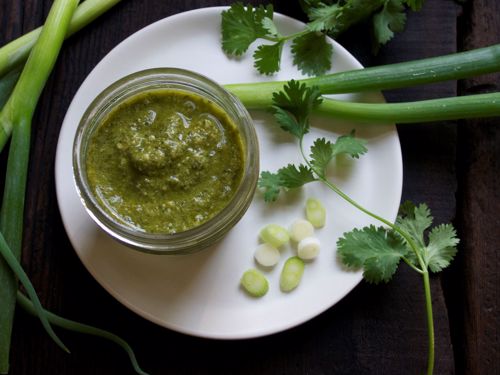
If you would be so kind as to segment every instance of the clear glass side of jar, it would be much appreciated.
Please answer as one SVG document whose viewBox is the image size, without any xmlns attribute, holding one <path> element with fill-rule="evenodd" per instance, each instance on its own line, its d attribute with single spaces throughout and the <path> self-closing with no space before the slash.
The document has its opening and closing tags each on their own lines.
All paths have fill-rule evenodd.
<svg viewBox="0 0 500 375">
<path fill-rule="evenodd" d="M 201 250 L 215 243 L 239 221 L 250 205 L 256 188 L 259 171 L 259 150 L 257 137 L 251 117 L 239 100 L 218 84 L 203 76 L 190 71 L 174 68 L 155 68 L 134 73 L 117 81 L 100 93 L 87 109 L 78 126 L 73 147 L 73 172 L 77 191 L 86 210 L 95 222 L 113 238 L 128 246 L 141 251 L 157 254 L 185 254 Z M 185 231 L 172 234 L 154 234 L 134 229 L 118 221 L 103 208 L 94 195 L 87 179 L 86 166 L 87 145 L 93 133 L 108 113 L 120 103 L 140 92 L 164 88 L 185 90 L 211 100 L 221 107 L 231 118 L 237 126 L 242 139 L 245 165 L 241 182 L 232 199 L 225 208 L 208 221 L 197 227 Z"/>
</svg>

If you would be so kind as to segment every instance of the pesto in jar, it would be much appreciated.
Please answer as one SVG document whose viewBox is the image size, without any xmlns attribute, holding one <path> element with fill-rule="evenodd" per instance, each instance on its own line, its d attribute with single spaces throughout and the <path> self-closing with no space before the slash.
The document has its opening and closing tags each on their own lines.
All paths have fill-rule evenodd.
<svg viewBox="0 0 500 375">
<path fill-rule="evenodd" d="M 92 135 L 88 143 L 86 163 L 88 181 L 95 196 L 101 206 L 118 220 L 132 227 L 151 233 L 163 233 L 172 234 L 199 226 L 220 212 L 229 202 L 238 188 L 244 169 L 243 143 L 237 128 L 227 113 L 212 101 L 190 92 L 172 89 L 157 89 L 136 94 L 122 102 L 105 117 Z"/>
</svg>

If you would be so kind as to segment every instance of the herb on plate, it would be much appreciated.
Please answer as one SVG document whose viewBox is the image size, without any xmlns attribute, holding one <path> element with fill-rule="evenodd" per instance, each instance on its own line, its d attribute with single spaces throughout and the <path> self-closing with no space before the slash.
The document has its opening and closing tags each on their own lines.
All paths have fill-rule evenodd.
<svg viewBox="0 0 500 375">
<path fill-rule="evenodd" d="M 357 159 L 368 151 L 364 140 L 355 137 L 354 131 L 347 135 L 339 136 L 335 142 L 320 138 L 316 139 L 307 154 L 303 146 L 303 140 L 309 129 L 309 115 L 313 108 L 321 103 L 319 91 L 316 87 L 310 87 L 292 80 L 284 86 L 284 90 L 274 95 L 274 117 L 282 129 L 295 136 L 299 143 L 299 151 L 305 163 L 297 165 L 289 164 L 273 173 L 265 171 L 261 173 L 258 186 L 264 190 L 264 199 L 269 202 L 277 199 L 281 191 L 300 187 L 311 182 L 321 182 L 342 198 L 355 207 L 384 225 L 379 227 L 371 226 L 344 233 L 337 243 L 339 257 L 343 264 L 349 267 L 364 268 L 364 279 L 372 283 L 389 282 L 396 271 L 401 260 L 422 276 L 424 284 L 425 298 L 428 326 L 429 348 L 427 374 L 432 374 L 434 365 L 434 334 L 432 304 L 429 277 L 429 272 L 438 272 L 449 265 L 456 253 L 456 246 L 459 242 L 455 230 L 451 224 L 440 225 L 433 228 L 427 233 L 432 224 L 433 219 L 427 206 L 423 204 L 416 206 L 409 202 L 403 204 L 395 224 L 381 217 L 356 202 L 327 178 L 326 169 L 330 162 L 339 155 L 344 154 Z"/>
<path fill-rule="evenodd" d="M 273 20 L 273 9 L 272 5 L 254 7 L 250 5 L 244 6 L 241 2 L 233 3 L 230 8 L 222 13 L 222 48 L 229 55 L 240 56 L 246 52 L 252 43 L 260 38 L 268 42 L 258 46 L 253 55 L 255 68 L 262 74 L 272 74 L 280 71 L 281 56 L 285 42 L 292 40 L 291 49 L 294 63 L 304 74 L 313 75 L 323 74 L 331 68 L 331 61 L 332 47 L 323 33 L 308 29 L 289 35 L 281 35 Z"/>
<path fill-rule="evenodd" d="M 245 6 L 241 2 L 233 3 L 228 10 L 222 12 L 221 28 L 222 32 L 222 48 L 228 55 L 239 56 L 245 53 L 256 40 L 261 39 L 266 42 L 258 46 L 253 54 L 254 66 L 261 74 L 269 75 L 279 71 L 280 67 L 282 51 L 286 42 L 291 41 L 291 52 L 293 59 L 293 64 L 304 74 L 313 76 L 325 74 L 331 67 L 332 46 L 328 41 L 326 35 L 331 35 L 334 39 L 353 25 L 370 18 L 372 23 L 372 31 L 373 51 L 375 52 L 392 38 L 395 32 L 403 31 L 406 19 L 405 6 L 409 6 L 414 10 L 420 10 L 423 0 L 360 0 L 332 1 L 304 0 L 300 2 L 310 20 L 303 30 L 289 35 L 282 35 L 273 20 L 273 5 L 254 7 L 250 4 Z"/>
</svg>

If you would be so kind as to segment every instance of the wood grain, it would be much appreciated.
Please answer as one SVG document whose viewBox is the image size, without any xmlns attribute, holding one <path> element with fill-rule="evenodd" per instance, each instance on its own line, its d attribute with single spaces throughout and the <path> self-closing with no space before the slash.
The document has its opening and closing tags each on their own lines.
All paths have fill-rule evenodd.
<svg viewBox="0 0 500 375">
<path fill-rule="evenodd" d="M 451 324 L 455 327 L 454 338 L 456 363 L 460 374 L 500 374 L 500 271 L 500 194 L 498 188 L 500 181 L 500 118 L 469 120 L 460 124 L 458 136 L 458 166 L 460 186 L 458 197 L 460 216 L 456 219 L 462 241 L 456 267 L 445 280 L 446 293 L 449 301 Z M 500 43 L 500 2 L 493 0 L 476 0 L 467 4 L 462 19 L 462 42 L 461 48 L 465 50 Z M 500 88 L 500 74 L 491 74 L 463 81 L 459 92 L 463 95 L 485 92 L 498 92 Z"/>
<path fill-rule="evenodd" d="M 137 316 L 116 301 L 101 288 L 80 263 L 65 234 L 57 206 L 54 183 L 54 160 L 58 134 L 65 113 L 76 90 L 98 61 L 117 44 L 129 35 L 152 22 L 176 13 L 205 6 L 226 5 L 231 1 L 199 0 L 180 1 L 148 0 L 125 0 L 94 23 L 67 41 L 36 112 L 26 211 L 23 263 L 36 287 L 43 303 L 52 310 L 66 317 L 108 329 L 121 335 L 131 343 L 144 369 L 153 374 L 421 374 L 426 367 L 427 344 L 422 282 L 416 273 L 403 266 L 389 285 L 373 286 L 363 282 L 337 305 L 303 325 L 282 333 L 258 339 L 237 341 L 215 341 L 186 336 L 157 326 Z M 468 374 L 488 374 L 486 366 L 478 363 L 483 355 L 489 357 L 488 368 L 498 370 L 498 360 L 493 355 L 498 351 L 498 272 L 484 261 L 499 247 L 487 249 L 483 245 L 486 227 L 493 233 L 495 228 L 494 204 L 490 204 L 492 197 L 498 201 L 494 171 L 498 172 L 498 134 L 493 125 L 486 126 L 470 124 L 457 140 L 457 123 L 449 122 L 424 125 L 399 126 L 405 169 L 403 199 L 428 202 L 438 222 L 451 221 L 456 215 L 456 191 L 462 192 L 464 200 L 459 202 L 460 216 L 457 220 L 467 230 L 462 233 L 466 260 L 453 265 L 445 286 L 460 282 L 466 274 L 467 304 L 458 305 L 462 319 L 449 319 L 449 307 L 454 300 L 445 296 L 439 276 L 432 279 L 436 332 L 436 374 L 455 374 L 466 361 Z M 65 354 L 51 342 L 35 319 L 18 310 L 15 321 L 11 373 L 15 375 L 60 374 L 132 374 L 127 357 L 111 344 L 98 339 L 62 332 L 62 337 L 72 351 L 71 355 Z M 463 6 L 449 0 L 427 0 L 422 12 L 409 15 L 407 30 L 398 36 L 375 57 L 369 55 L 369 25 L 361 25 L 339 39 L 366 66 L 454 52 L 463 33 L 474 34 L 479 26 L 471 21 L 456 23 Z M 51 0 L 0 0 L 0 42 L 4 42 L 41 24 L 50 5 Z M 456 95 L 457 83 L 447 83 L 385 93 L 389 101 L 397 101 Z M 274 2 L 278 11 L 304 20 L 296 1 L 282 0 Z M 468 156 L 456 162 L 456 155 L 462 153 L 470 136 L 476 146 L 489 147 L 483 156 L 475 146 L 466 150 Z M 475 11 L 493 12 L 499 4 L 494 0 L 481 0 Z M 484 198 L 477 201 L 477 192 L 471 189 L 480 180 Z M 463 18 L 481 20 L 479 13 L 464 14 Z M 488 281 L 479 281 L 477 273 L 489 275 Z M 489 158 L 489 172 L 480 166 Z M 469 258 L 477 259 L 476 263 L 469 263 Z"/>
</svg>

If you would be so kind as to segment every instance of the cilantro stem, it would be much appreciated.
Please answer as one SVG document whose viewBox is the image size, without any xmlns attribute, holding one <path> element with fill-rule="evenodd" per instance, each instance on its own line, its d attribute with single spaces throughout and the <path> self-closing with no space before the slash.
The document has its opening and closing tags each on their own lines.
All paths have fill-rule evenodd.
<svg viewBox="0 0 500 375">
<path fill-rule="evenodd" d="M 434 327 L 432 302 L 429 277 L 427 267 L 418 250 L 417 246 L 411 237 L 397 225 L 370 211 L 351 198 L 334 184 L 327 180 L 324 174 L 317 171 L 306 156 L 303 147 L 303 136 L 299 140 L 299 146 L 301 154 L 305 162 L 315 173 L 319 181 L 323 182 L 328 187 L 342 198 L 355 207 L 366 214 L 388 226 L 402 236 L 414 252 L 421 268 L 419 268 L 410 262 L 407 258 L 403 256 L 402 260 L 415 271 L 422 275 L 424 284 L 428 334 L 428 354 L 427 375 L 433 375 L 435 356 L 435 348 Z"/>
<path fill-rule="evenodd" d="M 427 268 L 422 274 L 423 278 L 425 295 L 426 311 L 427 315 L 428 337 L 428 354 L 427 375 L 432 375 L 433 373 L 435 358 L 435 347 L 434 330 L 433 313 L 431 293 L 430 287 L 429 274 Z"/>
<path fill-rule="evenodd" d="M 299 146 L 302 157 L 306 163 L 316 175 L 319 181 L 323 182 L 327 186 L 333 191 L 346 201 L 364 213 L 388 226 L 400 235 L 408 244 L 415 254 L 419 262 L 420 268 L 416 266 L 405 257 L 403 255 L 402 260 L 415 271 L 422 275 L 424 284 L 427 321 L 428 335 L 428 352 L 427 375 L 433 375 L 435 356 L 435 348 L 434 327 L 432 301 L 428 269 L 419 251 L 417 246 L 409 234 L 408 234 L 397 225 L 370 211 L 351 198 L 335 185 L 329 181 L 321 171 L 318 171 L 306 156 L 303 146 L 303 137 L 299 137 Z"/>
<path fill-rule="evenodd" d="M 419 268 L 412 264 L 411 261 L 407 260 L 409 259 L 403 256 L 403 257 L 400 258 L 411 268 L 415 271 L 420 274 L 423 274 L 424 271 L 423 271 Z"/>
<path fill-rule="evenodd" d="M 342 198 L 355 207 L 366 214 L 388 226 L 402 236 L 407 242 L 414 252 L 419 262 L 421 269 L 416 268 L 412 267 L 416 271 L 421 274 L 426 270 L 425 264 L 418 250 L 417 246 L 411 237 L 403 230 L 398 226 L 393 223 L 374 213 L 370 211 L 352 199 L 335 185 L 329 181 L 323 176 L 318 176 L 321 181 Z"/>
<path fill-rule="evenodd" d="M 299 140 L 299 147 L 302 157 L 311 170 L 317 175 L 318 179 L 322 182 L 346 201 L 361 211 L 386 225 L 394 230 L 404 238 L 412 249 L 418 259 L 421 269 L 418 268 L 412 264 L 409 260 L 404 257 L 403 258 L 406 264 L 407 264 L 418 273 L 422 274 L 426 268 L 425 264 L 418 250 L 417 246 L 411 237 L 397 225 L 370 211 L 351 198 L 334 184 L 327 179 L 323 173 L 318 172 L 314 166 L 310 162 L 308 158 L 306 157 L 303 146 L 303 136 Z"/>
<path fill-rule="evenodd" d="M 306 29 L 303 30 L 289 35 L 284 35 L 286 36 L 278 35 L 277 37 L 265 36 L 261 38 L 269 41 L 278 43 L 280 42 L 284 42 L 288 40 L 294 39 L 298 37 L 302 36 L 312 31 Z"/>
</svg>

